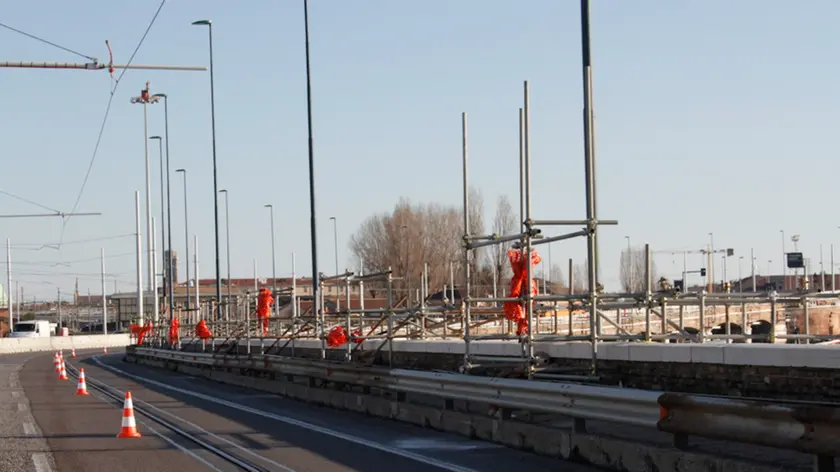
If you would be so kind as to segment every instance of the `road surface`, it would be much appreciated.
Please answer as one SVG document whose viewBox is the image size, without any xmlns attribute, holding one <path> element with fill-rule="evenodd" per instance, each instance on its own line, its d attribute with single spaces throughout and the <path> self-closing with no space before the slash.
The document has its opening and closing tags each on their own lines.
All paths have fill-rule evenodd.
<svg viewBox="0 0 840 472">
<path fill-rule="evenodd" d="M 596 468 L 562 461 L 387 420 L 309 405 L 275 396 L 121 362 L 122 353 L 80 352 L 75 360 L 65 353 L 68 368 L 85 368 L 90 397 L 74 396 L 76 380 L 59 381 L 52 366 L 52 352 L 4 356 L 0 368 L 0 433 L 5 440 L 0 447 L 0 461 L 3 472 L 242 471 L 326 472 L 391 470 L 400 472 L 439 471 L 464 472 L 524 469 L 530 471 L 595 472 Z M 132 393 L 138 426 L 142 439 L 117 439 L 122 415 L 122 395 L 126 390 Z"/>
</svg>

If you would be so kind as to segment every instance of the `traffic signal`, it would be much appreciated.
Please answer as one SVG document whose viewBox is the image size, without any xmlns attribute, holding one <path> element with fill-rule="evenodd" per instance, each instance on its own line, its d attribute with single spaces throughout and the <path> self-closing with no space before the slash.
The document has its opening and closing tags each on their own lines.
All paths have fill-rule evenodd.
<svg viewBox="0 0 840 472">
<path fill-rule="evenodd" d="M 700 271 L 700 275 L 702 276 L 706 276 L 706 268 L 701 268 Z"/>
</svg>

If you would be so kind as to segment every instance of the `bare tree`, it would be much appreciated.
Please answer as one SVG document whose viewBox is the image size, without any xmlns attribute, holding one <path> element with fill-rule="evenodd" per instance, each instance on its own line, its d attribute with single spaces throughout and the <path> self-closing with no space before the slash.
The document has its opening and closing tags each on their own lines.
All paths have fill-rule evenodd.
<svg viewBox="0 0 840 472">
<path fill-rule="evenodd" d="M 507 196 L 503 195 L 498 198 L 496 208 L 492 229 L 493 233 L 500 236 L 512 234 L 517 230 L 517 218 L 514 213 L 512 206 Z M 490 250 L 490 262 L 495 273 L 496 279 L 500 284 L 508 280 L 512 274 L 507 254 L 513 243 L 508 243 L 492 246 Z"/>
<path fill-rule="evenodd" d="M 551 291 L 555 294 L 561 293 L 565 293 L 568 287 L 563 270 L 559 265 L 555 264 L 551 266 L 550 273 Z"/>
<path fill-rule="evenodd" d="M 391 268 L 395 277 L 401 279 L 394 283 L 394 288 L 416 301 L 414 295 L 421 285 L 424 264 L 429 264 L 429 291 L 437 291 L 450 283 L 450 263 L 454 263 L 456 285 L 463 283 L 463 209 L 437 204 L 415 204 L 402 197 L 391 212 L 371 216 L 364 221 L 351 239 L 350 248 L 355 257 L 363 261 L 367 272 L 383 271 Z M 470 234 L 483 235 L 483 203 L 480 191 L 471 190 L 469 211 L 470 219 Z M 477 253 L 471 265 L 476 282 L 486 277 L 487 271 L 481 271 L 481 254 Z"/>
<path fill-rule="evenodd" d="M 620 279 L 623 291 L 627 293 L 640 293 L 645 291 L 646 281 L 646 260 L 644 247 L 637 247 L 622 250 L 620 265 Z M 655 262 L 651 258 L 651 265 L 650 278 L 654 290 L 656 290 L 657 274 Z"/>
<path fill-rule="evenodd" d="M 469 188 L 469 206 L 468 210 L 469 220 L 469 231 L 470 235 L 477 236 L 485 235 L 484 220 L 484 204 L 482 192 L 479 189 Z M 477 288 L 484 286 L 482 290 L 486 291 L 486 286 L 491 285 L 492 272 L 481 270 L 487 265 L 486 254 L 486 248 L 479 248 L 472 251 L 472 258 L 470 266 L 474 286 Z"/>
<path fill-rule="evenodd" d="M 579 263 L 574 265 L 573 274 L 574 272 L 573 283 L 573 288 L 575 293 L 585 293 L 589 291 L 588 284 L 589 284 L 588 277 L 588 267 L 587 263 Z"/>
</svg>

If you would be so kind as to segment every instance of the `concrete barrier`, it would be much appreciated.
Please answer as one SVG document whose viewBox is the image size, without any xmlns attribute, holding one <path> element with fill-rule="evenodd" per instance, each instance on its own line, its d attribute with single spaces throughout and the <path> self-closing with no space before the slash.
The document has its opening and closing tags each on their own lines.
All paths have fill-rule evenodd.
<svg viewBox="0 0 840 472">
<path fill-rule="evenodd" d="M 840 369 L 840 346 L 833 345 L 777 344 L 734 344 L 714 343 L 698 344 L 692 343 L 676 344 L 618 342 L 603 342 L 598 344 L 598 359 L 616 361 L 730 365 L 739 366 L 807 367 L 829 369 Z M 394 352 L 425 354 L 440 354 L 463 355 L 465 351 L 465 343 L 461 340 L 430 339 L 426 340 L 393 340 Z M 591 344 L 587 342 L 534 342 L 534 350 L 545 354 L 554 359 L 568 359 L 587 360 L 591 358 Z M 521 356 L 521 344 L 509 341 L 481 341 L 471 343 L 471 353 L 475 355 L 500 356 Z M 322 346 L 319 340 L 304 339 L 295 341 L 296 348 L 317 350 Z M 273 345 L 274 339 L 251 339 L 252 352 L 260 352 L 261 345 L 267 347 Z M 379 346 L 380 341 L 370 341 L 364 345 L 374 348 Z M 342 346 L 337 348 L 328 348 L 328 351 L 343 352 L 346 348 Z M 181 343 L 188 344 L 192 338 L 183 338 Z M 389 347 L 386 343 L 382 350 L 387 352 Z M 244 344 L 245 340 L 240 338 L 239 343 Z"/>
<path fill-rule="evenodd" d="M 129 355 L 129 362 L 176 371 L 185 375 L 204 378 L 221 383 L 253 389 L 321 406 L 351 411 L 375 417 L 394 420 L 436 430 L 457 434 L 551 457 L 590 464 L 608 470 L 627 472 L 671 471 L 676 472 L 783 472 L 791 469 L 766 463 L 754 463 L 739 459 L 662 447 L 645 443 L 595 435 L 526 422 L 414 403 L 407 398 L 401 400 L 357 392 L 308 385 L 282 378 L 263 378 L 163 361 L 140 358 Z M 558 463 L 558 469 L 562 469 L 562 463 Z"/>
<path fill-rule="evenodd" d="M 0 338 L 0 354 L 8 354 L 30 352 L 63 350 L 114 347 L 123 347 L 131 344 L 129 333 L 122 334 L 94 335 L 40 337 L 28 338 Z"/>
</svg>

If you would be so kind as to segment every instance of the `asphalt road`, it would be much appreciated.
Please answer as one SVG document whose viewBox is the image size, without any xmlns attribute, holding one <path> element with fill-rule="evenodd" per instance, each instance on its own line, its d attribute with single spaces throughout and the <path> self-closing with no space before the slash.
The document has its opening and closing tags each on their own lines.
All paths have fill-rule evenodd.
<svg viewBox="0 0 840 472">
<path fill-rule="evenodd" d="M 131 392 L 135 406 L 162 418 L 205 443 L 249 462 L 258 470 L 297 472 L 380 471 L 509 471 L 513 469 L 537 471 L 594 472 L 596 468 L 557 460 L 396 422 L 304 404 L 284 398 L 121 362 L 122 352 L 109 354 L 78 352 L 78 359 L 66 359 L 69 365 L 84 367 L 92 396 L 75 396 L 75 380 L 58 381 L 52 365 L 52 353 L 5 357 L 0 367 L 0 381 L 6 382 L 0 391 L 0 433 L 6 439 L 0 449 L 2 471 L 78 472 L 244 470 L 138 412 L 137 420 L 142 439 L 117 439 L 123 406 L 92 388 L 91 378 L 118 390 Z"/>
</svg>

